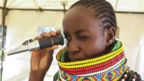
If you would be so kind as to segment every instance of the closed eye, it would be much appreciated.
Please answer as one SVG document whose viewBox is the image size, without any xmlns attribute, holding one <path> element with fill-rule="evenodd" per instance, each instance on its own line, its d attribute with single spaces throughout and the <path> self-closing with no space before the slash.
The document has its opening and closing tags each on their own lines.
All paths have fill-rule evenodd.
<svg viewBox="0 0 144 81">
<path fill-rule="evenodd" d="M 78 36 L 78 38 L 82 40 L 86 40 L 92 38 L 89 36 Z"/>
</svg>

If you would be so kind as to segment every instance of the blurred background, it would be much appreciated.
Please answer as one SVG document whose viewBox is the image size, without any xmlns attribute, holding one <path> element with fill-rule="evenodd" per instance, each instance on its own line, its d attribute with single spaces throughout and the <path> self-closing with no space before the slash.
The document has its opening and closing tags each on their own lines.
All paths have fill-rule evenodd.
<svg viewBox="0 0 144 81">
<path fill-rule="evenodd" d="M 0 56 L 2 57 L 2 51 L 4 49 L 8 49 L 17 45 L 20 44 L 26 40 L 34 37 L 37 36 L 39 31 L 40 27 L 50 27 L 56 29 L 62 29 L 62 20 L 64 15 L 67 10 L 73 3 L 77 1 L 78 0 L 0 0 L 0 50 Z M 118 39 L 122 41 L 124 45 L 126 57 L 128 58 L 128 64 L 131 68 L 132 69 L 138 72 L 142 77 L 144 80 L 144 59 L 143 61 L 144 55 L 144 0 L 106 0 L 109 1 L 112 5 L 115 10 L 117 18 L 117 22 L 119 27 L 118 35 Z M 30 66 L 30 52 L 26 52 L 19 54 L 10 56 L 6 56 L 2 58 L 1 57 L 0 62 L 1 64 L 0 66 L 1 70 L 3 65 L 3 72 L 2 70 L 0 71 L 2 76 L 2 81 L 28 81 L 29 72 Z M 57 63 L 55 57 L 52 65 L 45 78 L 45 81 L 53 81 L 53 76 L 58 69 Z M 55 56 L 59 49 L 58 48 L 55 52 L 54 57 Z"/>
</svg>

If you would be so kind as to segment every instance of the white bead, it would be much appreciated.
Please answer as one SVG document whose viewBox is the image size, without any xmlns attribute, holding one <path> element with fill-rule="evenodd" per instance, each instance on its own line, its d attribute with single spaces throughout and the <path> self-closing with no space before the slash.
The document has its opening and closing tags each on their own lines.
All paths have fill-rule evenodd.
<svg viewBox="0 0 144 81">
<path fill-rule="evenodd" d="M 122 81 L 125 81 L 125 79 L 122 79 Z"/>
</svg>

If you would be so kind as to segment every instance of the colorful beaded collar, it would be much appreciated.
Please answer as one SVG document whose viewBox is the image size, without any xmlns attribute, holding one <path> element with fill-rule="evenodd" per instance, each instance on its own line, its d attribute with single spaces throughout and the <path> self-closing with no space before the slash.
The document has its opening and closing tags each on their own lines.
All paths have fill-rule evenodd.
<svg viewBox="0 0 144 81">
<path fill-rule="evenodd" d="M 122 77 L 122 73 L 123 75 L 125 71 L 126 73 L 127 68 L 126 63 L 126 59 L 124 55 L 124 50 L 122 44 L 119 42 L 117 42 L 111 53 L 109 53 L 99 57 L 85 60 L 72 62 L 67 62 L 63 61 L 64 55 L 65 54 L 66 54 L 64 50 L 60 51 L 57 56 L 58 63 L 60 68 L 59 75 L 59 80 L 66 81 L 85 81 L 83 80 L 90 81 L 116 81 Z"/>
</svg>

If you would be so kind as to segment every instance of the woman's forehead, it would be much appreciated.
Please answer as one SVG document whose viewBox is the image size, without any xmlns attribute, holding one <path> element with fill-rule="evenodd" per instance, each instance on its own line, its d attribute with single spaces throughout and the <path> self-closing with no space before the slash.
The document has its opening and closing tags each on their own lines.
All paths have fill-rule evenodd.
<svg viewBox="0 0 144 81">
<path fill-rule="evenodd" d="M 77 7 L 74 7 L 67 11 L 67 12 L 64 18 L 68 17 L 72 17 L 76 16 L 79 17 L 77 16 L 81 17 L 83 16 L 88 17 L 86 16 L 94 18 L 95 14 L 95 13 L 94 9 L 90 8 L 88 8 L 80 6 L 75 6 Z"/>
<path fill-rule="evenodd" d="M 66 13 L 66 15 L 64 17 L 63 21 L 63 25 L 66 26 L 70 25 L 70 24 L 74 25 L 77 24 L 75 25 L 90 23 L 97 21 L 96 17 L 95 19 L 95 14 L 93 10 L 89 8 L 81 7 L 75 7 L 71 9 Z"/>
</svg>

